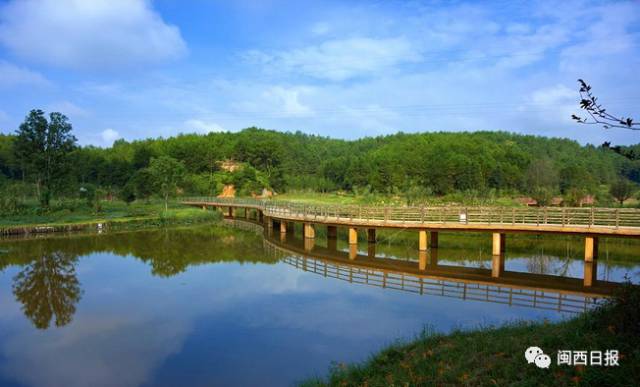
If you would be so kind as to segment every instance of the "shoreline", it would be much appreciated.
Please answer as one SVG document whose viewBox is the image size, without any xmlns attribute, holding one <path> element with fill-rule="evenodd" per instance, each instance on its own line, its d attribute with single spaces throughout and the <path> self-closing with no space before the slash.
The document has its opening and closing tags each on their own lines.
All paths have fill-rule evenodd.
<svg viewBox="0 0 640 387">
<path fill-rule="evenodd" d="M 47 223 L 31 225 L 27 225 L 0 227 L 0 238 L 15 236 L 23 236 L 49 234 L 72 233 L 87 231 L 130 230 L 149 227 L 150 228 L 166 226 L 173 226 L 197 224 L 204 223 L 208 221 L 219 221 L 220 217 L 213 215 L 205 216 L 173 217 L 165 217 L 161 216 L 127 219 L 128 218 L 105 219 L 98 219 L 89 221 L 74 223 Z"/>
</svg>

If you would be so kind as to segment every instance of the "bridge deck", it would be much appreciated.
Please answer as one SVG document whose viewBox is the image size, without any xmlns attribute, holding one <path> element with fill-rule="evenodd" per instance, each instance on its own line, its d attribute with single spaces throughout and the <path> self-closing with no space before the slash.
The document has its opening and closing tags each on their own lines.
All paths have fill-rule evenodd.
<svg viewBox="0 0 640 387">
<path fill-rule="evenodd" d="M 183 201 L 187 205 L 205 207 L 241 208 L 261 211 L 264 215 L 275 219 L 327 225 L 373 228 L 435 229 L 444 230 L 475 231 L 489 231 L 586 234 L 609 236 L 640 237 L 640 209 L 602 208 L 578 208 L 558 207 L 540 208 L 472 207 L 452 206 L 430 207 L 394 207 L 327 205 L 310 205 L 297 203 L 243 199 L 193 198 Z"/>
</svg>

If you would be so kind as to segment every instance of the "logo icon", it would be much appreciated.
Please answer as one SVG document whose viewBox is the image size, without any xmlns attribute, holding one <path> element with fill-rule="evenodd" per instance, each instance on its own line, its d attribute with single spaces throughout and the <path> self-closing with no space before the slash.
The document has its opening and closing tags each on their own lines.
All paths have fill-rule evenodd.
<svg viewBox="0 0 640 387">
<path fill-rule="evenodd" d="M 551 363 L 551 358 L 547 355 L 543 353 L 535 357 L 535 365 L 540 368 L 549 368 L 549 367 Z"/>
<path fill-rule="evenodd" d="M 534 363 L 537 367 L 542 368 L 548 368 L 551 363 L 551 359 L 548 355 L 544 354 L 543 350 L 541 348 L 534 346 L 528 348 L 525 352 L 525 358 L 529 364 Z"/>
</svg>

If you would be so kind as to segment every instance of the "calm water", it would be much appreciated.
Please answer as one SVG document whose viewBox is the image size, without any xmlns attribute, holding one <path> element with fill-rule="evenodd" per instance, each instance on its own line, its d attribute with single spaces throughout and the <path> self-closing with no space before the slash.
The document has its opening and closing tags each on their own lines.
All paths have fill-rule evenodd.
<svg viewBox="0 0 640 387">
<path fill-rule="evenodd" d="M 348 247 L 339 241 L 336 254 L 329 262 L 310 255 L 306 260 L 295 252 L 304 247 L 301 241 L 266 240 L 254 231 L 209 226 L 182 229 L 0 241 L 0 385 L 74 386 L 289 385 L 314 375 L 324 375 L 332 362 L 362 361 L 388 343 L 413 337 L 426 326 L 439 331 L 525 319 L 562 319 L 572 313 L 493 302 L 472 295 L 479 290 L 472 284 L 462 292 L 460 285 L 426 285 L 422 296 L 411 278 L 358 269 L 352 265 L 372 259 L 402 268 L 418 266 L 414 240 L 407 234 L 383 234 L 375 252 L 376 258 L 367 258 L 366 244 L 362 243 L 358 258 L 348 267 Z M 512 272 L 561 275 L 582 278 L 581 241 L 576 239 L 544 239 L 516 237 L 509 241 L 505 270 Z M 491 268 L 490 243 L 488 235 L 457 236 L 441 235 L 437 265 L 480 271 Z M 627 273 L 637 282 L 640 266 L 634 261 L 639 246 L 627 241 L 603 241 L 597 271 L 599 280 L 620 281 Z M 328 243 L 320 235 L 312 253 L 321 256 Z"/>
</svg>

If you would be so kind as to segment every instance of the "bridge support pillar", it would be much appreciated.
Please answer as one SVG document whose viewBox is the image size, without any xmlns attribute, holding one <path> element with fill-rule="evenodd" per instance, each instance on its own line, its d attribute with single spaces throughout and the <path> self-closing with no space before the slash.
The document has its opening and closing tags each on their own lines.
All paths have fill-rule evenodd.
<svg viewBox="0 0 640 387">
<path fill-rule="evenodd" d="M 492 253 L 494 256 L 498 255 L 502 255 L 505 251 L 506 234 L 502 233 L 493 233 L 493 242 Z"/>
<path fill-rule="evenodd" d="M 280 233 L 282 234 L 286 234 L 287 232 L 286 222 L 282 221 L 280 221 Z"/>
<path fill-rule="evenodd" d="M 425 230 L 420 230 L 419 233 L 419 251 L 426 251 L 428 247 L 427 236 L 427 231 Z"/>
<path fill-rule="evenodd" d="M 428 255 L 429 257 L 429 264 L 431 267 L 432 268 L 436 268 L 438 265 L 438 248 L 431 248 Z"/>
<path fill-rule="evenodd" d="M 309 238 L 305 238 L 304 241 L 304 247 L 305 251 L 309 251 L 313 250 L 315 243 L 315 239 Z"/>
<path fill-rule="evenodd" d="M 313 224 L 309 223 L 304 223 L 303 232 L 304 238 L 307 239 L 311 239 L 315 238 L 315 229 Z"/>
<path fill-rule="evenodd" d="M 357 245 L 358 241 L 357 233 L 357 229 L 355 228 L 349 228 L 348 233 L 348 241 L 350 245 Z"/>
<path fill-rule="evenodd" d="M 203 205 L 202 208 L 202 210 L 206 211 L 207 210 L 207 206 L 205 205 Z"/>
<path fill-rule="evenodd" d="M 505 260 L 504 258 L 504 254 L 499 254 L 497 255 L 493 255 L 492 258 L 492 277 L 496 278 L 501 277 L 504 271 L 504 264 Z"/>
<path fill-rule="evenodd" d="M 374 243 L 368 243 L 367 254 L 368 258 L 375 258 L 376 252 L 376 244 Z"/>
<path fill-rule="evenodd" d="M 327 226 L 327 238 L 330 239 L 337 239 L 337 227 L 335 226 Z"/>
<path fill-rule="evenodd" d="M 228 217 L 233 219 L 234 215 L 233 207 L 228 207 Z"/>
<path fill-rule="evenodd" d="M 597 261 L 589 261 L 591 262 L 584 261 L 584 267 L 583 286 L 588 287 L 593 286 L 597 280 Z"/>
<path fill-rule="evenodd" d="M 368 229 L 367 228 L 368 243 L 371 244 L 375 244 L 376 242 L 376 229 L 372 228 Z"/>
<path fill-rule="evenodd" d="M 357 244 L 350 244 L 349 247 L 349 259 L 351 260 L 355 260 L 357 256 L 358 251 L 358 247 Z"/>
<path fill-rule="evenodd" d="M 595 236 L 586 236 L 585 241 L 585 262 L 592 262 L 597 259 L 598 253 L 598 238 Z"/>
<path fill-rule="evenodd" d="M 264 213 L 261 211 L 259 211 L 258 214 L 258 219 L 259 223 L 263 224 L 265 223 L 264 218 Z"/>
<path fill-rule="evenodd" d="M 337 249 L 337 238 L 328 238 L 327 241 L 327 248 L 332 251 L 336 251 Z"/>
<path fill-rule="evenodd" d="M 419 270 L 426 270 L 427 262 L 427 252 L 426 250 L 424 251 L 419 251 L 419 260 L 418 264 Z"/>
<path fill-rule="evenodd" d="M 433 249 L 438 247 L 438 232 L 434 231 L 430 231 L 430 239 L 429 243 L 430 243 L 429 247 Z"/>
</svg>

